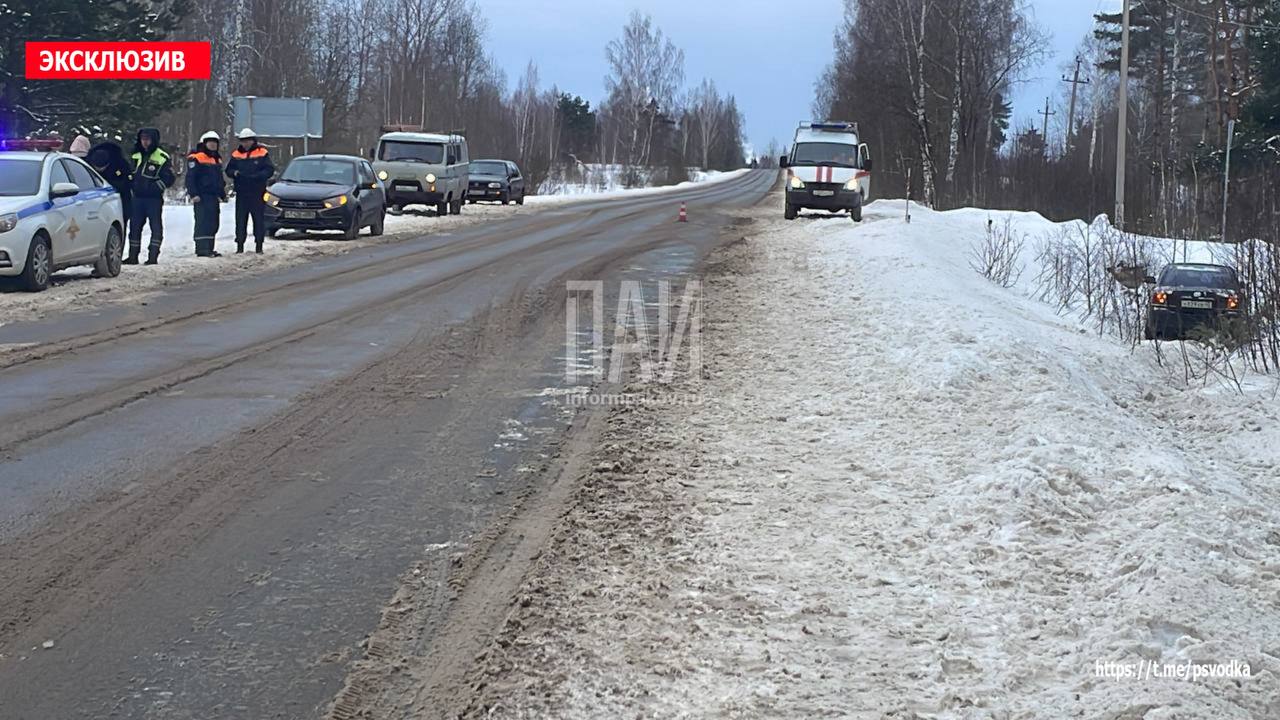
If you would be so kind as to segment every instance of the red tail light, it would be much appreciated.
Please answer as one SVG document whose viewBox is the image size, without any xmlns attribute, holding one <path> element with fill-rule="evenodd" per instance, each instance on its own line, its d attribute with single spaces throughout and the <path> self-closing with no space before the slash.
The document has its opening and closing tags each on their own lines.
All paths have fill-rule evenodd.
<svg viewBox="0 0 1280 720">
<path fill-rule="evenodd" d="M 1238 295 L 1230 295 L 1227 299 L 1227 308 L 1233 310 L 1239 308 L 1240 304 L 1240 299 Z"/>
<path fill-rule="evenodd" d="M 1152 303 L 1158 305 L 1162 305 L 1166 304 L 1168 297 L 1168 293 L 1164 291 L 1156 291 L 1152 297 Z"/>
</svg>

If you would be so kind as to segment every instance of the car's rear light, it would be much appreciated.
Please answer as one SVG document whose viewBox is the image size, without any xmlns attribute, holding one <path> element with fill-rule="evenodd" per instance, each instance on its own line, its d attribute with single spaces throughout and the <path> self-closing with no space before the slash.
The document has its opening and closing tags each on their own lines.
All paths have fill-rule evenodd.
<svg viewBox="0 0 1280 720">
<path fill-rule="evenodd" d="M 1240 299 L 1238 295 L 1230 295 L 1227 299 L 1227 308 L 1233 310 L 1239 308 L 1240 304 Z"/>
<path fill-rule="evenodd" d="M 1158 305 L 1162 305 L 1166 304 L 1168 297 L 1168 293 L 1164 291 L 1156 291 L 1152 297 L 1152 303 Z"/>
</svg>

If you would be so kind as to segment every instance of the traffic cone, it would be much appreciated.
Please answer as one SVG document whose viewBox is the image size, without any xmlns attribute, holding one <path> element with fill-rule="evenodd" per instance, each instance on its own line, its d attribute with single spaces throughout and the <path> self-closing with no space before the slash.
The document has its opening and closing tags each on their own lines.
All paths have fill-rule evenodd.
<svg viewBox="0 0 1280 720">
<path fill-rule="evenodd" d="M 682 200 L 678 215 L 678 222 L 687 222 L 687 212 L 686 203 Z"/>
</svg>

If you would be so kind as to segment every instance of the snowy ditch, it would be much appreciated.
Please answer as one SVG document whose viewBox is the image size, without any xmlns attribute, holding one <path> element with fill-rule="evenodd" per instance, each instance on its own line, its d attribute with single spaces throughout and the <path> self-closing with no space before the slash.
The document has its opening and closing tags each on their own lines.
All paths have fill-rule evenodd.
<svg viewBox="0 0 1280 720">
<path fill-rule="evenodd" d="M 524 588 L 500 637 L 480 660 L 471 717 L 569 717 L 1146 718 L 1271 718 L 1280 716 L 1280 434 L 1273 381 L 1255 377 L 1238 392 L 1177 382 L 1152 359 L 1035 299 L 1028 272 L 1006 289 L 971 269 L 971 245 L 1002 212 L 916 210 L 910 226 L 901 221 L 902 204 L 880 202 L 859 228 L 843 217 L 783 223 L 770 203 L 706 278 L 705 372 L 670 389 L 702 396 L 700 405 L 645 405 L 615 409 L 599 460 Z M 1042 218 L 1017 213 L 1013 222 L 1033 234 L 1054 229 Z"/>
</svg>

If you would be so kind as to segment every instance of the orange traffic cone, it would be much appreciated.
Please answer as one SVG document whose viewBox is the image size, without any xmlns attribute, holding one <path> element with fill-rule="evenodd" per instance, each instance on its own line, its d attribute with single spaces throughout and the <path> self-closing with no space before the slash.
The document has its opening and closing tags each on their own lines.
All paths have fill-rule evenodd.
<svg viewBox="0 0 1280 720">
<path fill-rule="evenodd" d="M 683 200 L 679 210 L 677 221 L 680 222 L 687 222 L 687 211 L 686 204 Z"/>
</svg>

